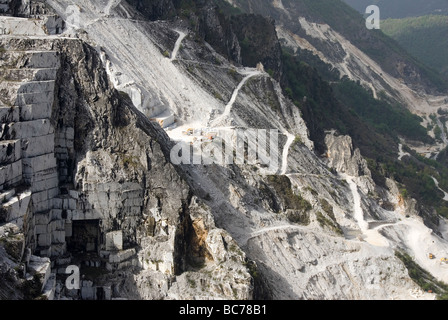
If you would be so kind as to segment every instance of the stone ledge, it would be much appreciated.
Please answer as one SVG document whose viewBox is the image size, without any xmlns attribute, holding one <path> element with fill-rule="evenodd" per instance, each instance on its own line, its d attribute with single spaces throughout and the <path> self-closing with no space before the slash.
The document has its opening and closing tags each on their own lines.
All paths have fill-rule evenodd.
<svg viewBox="0 0 448 320">
<path fill-rule="evenodd" d="M 10 200 L 15 194 L 15 189 L 11 189 L 11 190 L 6 191 L 0 194 L 0 202 L 3 203 L 4 203 Z"/>
<path fill-rule="evenodd" d="M 56 289 L 56 275 L 55 273 L 51 273 L 47 281 L 47 282 L 42 291 L 43 296 L 45 296 L 47 300 L 54 300 L 55 293 Z"/>
<path fill-rule="evenodd" d="M 24 166 L 24 170 L 23 170 L 25 174 L 30 174 L 47 170 L 48 169 L 56 168 L 57 167 L 56 158 L 55 158 L 53 153 L 50 153 L 46 154 L 30 158 L 26 158 L 22 160 L 23 166 Z"/>
<path fill-rule="evenodd" d="M 44 103 L 29 104 L 20 106 L 20 120 L 23 121 L 29 121 L 47 119 L 51 118 L 52 108 L 52 103 L 48 102 Z"/>
<path fill-rule="evenodd" d="M 26 138 L 22 139 L 22 156 L 25 158 L 31 158 L 40 156 L 54 152 L 54 134 L 50 134 L 43 136 Z"/>
<path fill-rule="evenodd" d="M 5 165 L 0 167 L 0 190 L 3 190 L 4 185 L 12 186 L 19 183 L 22 179 L 22 160 L 20 160 L 13 163 Z"/>
<path fill-rule="evenodd" d="M 20 118 L 19 115 L 19 108 L 14 106 L 10 107 L 0 107 L 0 121 L 1 123 L 5 123 L 18 122 Z"/>
<path fill-rule="evenodd" d="M 13 68 L 4 71 L 4 78 L 9 81 L 23 81 L 24 79 L 30 81 L 41 81 L 56 80 L 58 68 Z"/>
<path fill-rule="evenodd" d="M 41 278 L 42 288 L 41 286 L 41 291 L 43 291 L 50 277 L 51 273 L 51 262 L 49 258 L 31 255 L 29 263 L 27 267 L 28 270 L 33 274 L 39 274 Z"/>
<path fill-rule="evenodd" d="M 0 165 L 3 165 L 12 163 L 17 161 L 21 159 L 21 141 L 19 140 L 2 140 L 4 141 L 0 141 Z"/>
<path fill-rule="evenodd" d="M 54 129 L 49 119 L 40 119 L 36 120 L 26 121 L 11 123 L 9 125 L 9 129 L 8 133 L 10 137 L 14 139 L 29 138 L 35 137 L 46 136 L 54 133 Z"/>
<path fill-rule="evenodd" d="M 131 258 L 132 257 L 136 255 L 136 251 L 133 247 L 132 249 L 128 249 L 123 251 L 120 251 L 115 253 L 111 253 L 109 256 L 109 263 L 120 263 Z"/>
<path fill-rule="evenodd" d="M 29 81 L 22 84 L 19 88 L 17 92 L 19 94 L 28 94 L 32 93 L 32 94 L 44 92 L 54 92 L 55 84 L 55 80 L 47 80 L 45 81 Z"/>
<path fill-rule="evenodd" d="M 116 231 L 114 231 L 106 233 L 106 250 L 108 251 L 121 250 L 123 249 L 123 232 L 120 230 Z"/>
<path fill-rule="evenodd" d="M 13 104 L 21 107 L 27 105 L 39 104 L 52 103 L 54 99 L 53 94 L 55 93 L 51 91 L 52 92 L 30 93 L 19 93 L 17 94 L 15 99 L 13 102 Z"/>
<path fill-rule="evenodd" d="M 60 61 L 59 56 L 57 51 L 51 51 L 31 50 L 23 51 L 17 50 L 15 51 L 9 51 L 12 55 L 11 59 L 20 59 L 18 67 L 32 69 L 56 68 L 60 68 Z"/>
</svg>

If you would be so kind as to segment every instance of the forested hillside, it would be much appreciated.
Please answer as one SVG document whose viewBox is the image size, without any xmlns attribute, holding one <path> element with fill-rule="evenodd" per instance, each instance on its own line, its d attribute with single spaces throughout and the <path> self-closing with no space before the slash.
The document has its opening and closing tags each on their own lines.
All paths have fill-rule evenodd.
<svg viewBox="0 0 448 320">
<path fill-rule="evenodd" d="M 448 74 L 448 16 L 436 15 L 429 15 L 415 18 L 395 19 L 388 19 L 383 21 L 381 28 L 383 32 L 394 39 L 412 55 L 430 67 L 444 74 Z"/>
<path fill-rule="evenodd" d="M 441 14 L 448 15 L 448 0 L 343 0 L 348 4 L 360 12 L 365 12 L 366 7 L 370 5 L 376 5 L 380 6 L 382 18 L 397 18 L 414 17 L 431 14 Z"/>
</svg>

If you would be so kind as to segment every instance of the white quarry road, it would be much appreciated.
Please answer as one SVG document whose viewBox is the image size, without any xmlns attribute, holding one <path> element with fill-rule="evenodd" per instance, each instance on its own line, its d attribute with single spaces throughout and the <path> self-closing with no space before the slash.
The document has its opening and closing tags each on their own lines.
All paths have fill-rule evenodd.
<svg viewBox="0 0 448 320">
<path fill-rule="evenodd" d="M 109 0 L 109 1 L 107 5 L 104 10 L 105 15 L 110 15 L 110 11 L 121 3 L 122 0 Z"/>
<path fill-rule="evenodd" d="M 253 77 L 258 75 L 262 75 L 264 73 L 253 68 L 243 68 L 242 70 L 238 70 L 239 73 L 245 76 L 234 91 L 230 100 L 226 106 L 224 112 L 217 118 L 212 122 L 217 124 L 224 119 L 228 117 L 229 117 L 231 111 L 240 91 L 248 80 Z"/>
<path fill-rule="evenodd" d="M 448 201 L 448 193 L 439 187 L 439 183 L 437 179 L 431 176 L 431 177 L 435 183 L 437 188 L 442 192 L 444 193 L 444 197 L 443 199 L 444 201 Z"/>
<path fill-rule="evenodd" d="M 403 146 L 400 142 L 399 147 L 399 153 L 398 160 L 400 160 L 401 161 L 404 156 L 410 156 L 410 154 L 406 152 L 403 151 Z"/>
<path fill-rule="evenodd" d="M 281 173 L 282 175 L 286 175 L 287 171 L 287 161 L 289 154 L 289 150 L 295 139 L 295 136 L 287 132 L 285 133 L 287 136 L 287 141 L 283 149 L 282 158 L 282 164 Z"/>
<path fill-rule="evenodd" d="M 445 132 L 446 128 L 445 125 L 443 125 L 440 119 L 441 118 L 437 118 L 437 124 L 441 130 L 441 138 L 445 146 L 448 145 L 448 139 Z"/>
<path fill-rule="evenodd" d="M 404 209 L 399 207 L 394 211 L 390 212 L 392 217 L 398 218 L 397 223 L 388 223 L 369 229 L 368 223 L 365 219 L 361 205 L 361 195 L 355 180 L 357 178 L 342 174 L 341 175 L 349 184 L 354 201 L 353 208 L 353 217 L 357 222 L 361 231 L 361 239 L 376 247 L 388 247 L 395 249 L 397 243 L 401 243 L 400 247 L 404 246 L 406 250 L 414 259 L 417 263 L 434 276 L 441 281 L 448 282 L 448 265 L 442 264 L 439 259 L 448 256 L 448 241 L 438 236 L 417 217 L 406 217 Z M 429 253 L 435 254 L 436 259 L 432 260 L 428 258 Z M 448 194 L 446 194 L 446 199 L 448 202 Z"/>
<path fill-rule="evenodd" d="M 296 225 L 286 224 L 282 224 L 280 225 L 267 227 L 265 228 L 259 229 L 247 235 L 249 236 L 240 244 L 243 246 L 247 245 L 247 244 L 250 240 L 272 231 L 283 230 L 295 230 L 293 229 L 309 232 L 311 231 L 307 228 L 302 226 Z"/>
<path fill-rule="evenodd" d="M 357 184 L 354 181 L 354 177 L 346 175 L 342 175 L 348 183 L 354 200 L 353 209 L 354 217 L 358 224 L 361 230 L 361 231 L 365 231 L 368 229 L 368 225 L 364 218 L 364 214 L 363 210 L 361 206 L 361 197 L 359 193 Z"/>
<path fill-rule="evenodd" d="M 367 74 L 374 73 L 378 75 L 393 89 L 399 93 L 402 99 L 406 104 L 411 112 L 420 115 L 428 115 L 434 112 L 435 108 L 444 108 L 448 107 L 447 96 L 435 96 L 427 94 L 422 95 L 412 89 L 401 80 L 392 76 L 383 70 L 379 64 L 374 61 L 368 56 L 344 37 L 330 28 L 327 24 L 320 24 L 307 21 L 305 18 L 299 18 L 300 23 L 307 35 L 321 40 L 336 43 L 343 48 L 346 53 L 342 63 L 331 63 L 335 66 L 343 73 L 353 80 L 359 80 L 362 84 L 370 86 L 371 83 L 376 89 L 374 93 L 385 89 L 382 84 L 373 77 L 369 79 L 365 78 Z M 317 48 L 306 48 L 312 51 L 316 54 L 323 55 Z"/>
<path fill-rule="evenodd" d="M 177 56 L 179 50 L 183 40 L 186 36 L 187 34 L 181 31 L 177 30 L 175 30 L 179 35 L 179 37 L 176 42 L 175 45 L 175 46 L 171 55 L 170 61 L 172 61 L 176 60 Z"/>
</svg>

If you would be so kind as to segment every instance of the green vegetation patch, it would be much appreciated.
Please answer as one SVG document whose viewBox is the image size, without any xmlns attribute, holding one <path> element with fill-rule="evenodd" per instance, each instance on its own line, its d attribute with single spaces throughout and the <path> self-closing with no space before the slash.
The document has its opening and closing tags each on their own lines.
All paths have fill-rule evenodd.
<svg viewBox="0 0 448 320">
<path fill-rule="evenodd" d="M 407 253 L 399 251 L 395 252 L 396 257 L 400 259 L 405 265 L 408 270 L 408 273 L 412 280 L 416 283 L 425 291 L 431 290 L 432 292 L 437 294 L 437 300 L 448 300 L 448 284 L 439 281 L 434 277 L 427 271 L 418 265 Z"/>
<path fill-rule="evenodd" d="M 300 195 L 294 193 L 292 189 L 291 182 L 287 176 L 277 175 L 271 175 L 267 178 L 269 183 L 274 189 L 277 195 L 281 198 L 286 209 L 305 211 L 309 211 L 312 207 L 310 203 Z"/>
<path fill-rule="evenodd" d="M 435 70 L 443 74 L 448 75 L 448 16 L 436 15 L 426 15 L 426 16 L 401 19 L 387 19 L 381 22 L 381 30 L 386 34 L 397 41 L 403 47 L 413 56 Z"/>
<path fill-rule="evenodd" d="M 293 192 L 290 180 L 287 176 L 275 175 L 271 175 L 267 177 L 267 179 L 269 184 L 274 190 L 278 198 L 280 198 L 283 204 L 284 211 L 286 212 L 287 217 L 291 222 L 306 225 L 310 224 L 309 213 L 308 213 L 312 208 L 310 202 L 305 199 L 300 195 Z"/>
<path fill-rule="evenodd" d="M 339 224 L 336 222 L 324 216 L 321 212 L 317 212 L 316 215 L 317 220 L 322 227 L 327 227 L 333 231 L 337 234 L 342 236 L 343 234 L 343 232 Z"/>
<path fill-rule="evenodd" d="M 378 100 L 373 97 L 371 93 L 355 82 L 347 79 L 345 79 L 334 86 L 335 96 L 342 102 L 348 106 L 360 117 L 381 133 L 386 133 L 392 136 L 399 135 L 404 136 L 410 139 L 430 143 L 432 142 L 432 138 L 427 134 L 427 130 L 421 124 L 423 119 L 397 104 L 393 105 L 384 100 Z"/>
</svg>

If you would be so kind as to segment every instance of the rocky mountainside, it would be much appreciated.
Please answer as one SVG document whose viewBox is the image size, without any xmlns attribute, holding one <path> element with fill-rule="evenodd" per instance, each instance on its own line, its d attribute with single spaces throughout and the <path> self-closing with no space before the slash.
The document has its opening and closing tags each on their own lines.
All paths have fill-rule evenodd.
<svg viewBox="0 0 448 320">
<path fill-rule="evenodd" d="M 446 132 L 446 123 L 443 114 L 447 106 L 446 81 L 410 56 L 396 43 L 378 30 L 367 30 L 362 16 L 342 2 L 297 0 L 293 1 L 259 1 L 256 5 L 250 1 L 228 1 L 243 11 L 256 13 L 274 18 L 279 39 L 284 52 L 282 86 L 286 93 L 301 110 L 317 150 L 325 154 L 325 131 L 335 129 L 340 133 L 351 135 L 354 144 L 368 160 L 376 183 L 385 186 L 383 176 L 393 177 L 400 170 L 397 178 L 417 198 L 427 192 L 422 189 L 437 190 L 429 175 L 423 178 L 423 161 L 437 173 L 439 179 L 446 174 L 443 168 L 419 157 L 437 159 L 440 152 L 446 147 L 443 137 Z M 411 162 L 413 169 L 397 168 L 397 153 L 401 143 L 414 150 L 416 155 Z M 417 179 L 412 182 L 402 178 L 413 175 L 419 170 L 419 180 L 429 181 L 425 187 L 418 187 Z M 446 206 L 443 202 L 423 196 L 426 200 L 425 206 Z"/>
<path fill-rule="evenodd" d="M 174 167 L 165 159 L 171 143 L 163 131 L 159 132 L 143 114 L 135 109 L 128 97 L 115 90 L 108 78 L 99 54 L 95 49 L 77 38 L 43 36 L 32 39 L 18 36 L 2 37 L 2 115 L 2 142 L 5 152 L 2 181 L 2 239 L 7 254 L 1 265 L 7 268 L 3 274 L 18 290 L 35 285 L 33 275 L 41 275 L 44 297 L 79 296 L 84 299 L 94 299 L 101 292 L 104 297 L 143 298 L 159 299 L 167 296 L 189 298 L 197 295 L 188 280 L 212 287 L 207 297 L 217 288 L 216 298 L 250 298 L 252 294 L 251 278 L 245 266 L 245 256 L 224 231 L 216 228 L 206 205 L 200 203 Z M 80 293 L 69 291 L 60 286 L 65 276 L 65 268 L 69 263 L 85 267 L 86 273 L 105 274 L 104 278 L 83 279 Z M 33 267 L 34 256 L 51 258 Z M 228 267 L 239 274 L 228 281 L 218 278 L 227 277 L 231 273 Z M 15 270 L 24 262 L 23 280 Z M 207 265 L 199 272 L 195 272 L 195 265 Z M 21 294 L 27 299 L 32 294 L 24 289 Z M 225 248 L 234 248 L 231 253 Z"/>
<path fill-rule="evenodd" d="M 439 260 L 448 252 L 447 220 L 438 214 L 422 215 L 416 199 L 404 196 L 396 177 L 383 176 L 384 184 L 377 184 L 375 173 L 351 136 L 327 129 L 317 151 L 303 114 L 283 86 L 285 67 L 280 38 L 296 44 L 307 43 L 305 38 L 290 33 L 275 21 L 257 14 L 229 15 L 225 4 L 200 1 L 79 1 L 51 0 L 23 2 L 25 18 L 8 9 L 0 19 L 9 28 L 1 40 L 1 151 L 0 277 L 5 285 L 0 288 L 1 299 L 286 299 L 433 299 L 446 291 L 441 281 L 448 282 L 446 265 Z M 421 289 L 409 273 L 408 257 L 427 271 L 431 293 Z M 79 290 L 67 288 L 67 266 L 79 266 L 82 277 Z M 329 29 L 324 34 L 332 38 L 321 42 L 336 46 L 336 40 L 354 52 L 362 52 Z M 251 160 L 254 138 L 266 154 Z M 300 18 L 310 33 L 323 26 Z M 41 10 L 42 19 L 34 19 L 27 5 Z M 57 26 L 50 30 L 44 25 L 51 15 Z M 243 150 L 242 161 L 223 162 L 218 159 L 237 158 Z M 366 79 L 354 67 L 353 79 Z M 233 145 L 242 135 L 248 139 L 241 144 Z M 429 252 L 438 259 L 428 259 Z M 9 1 L 9 9 L 17 2 Z"/>
<path fill-rule="evenodd" d="M 415 18 L 395 19 L 388 19 L 383 21 L 382 26 L 382 31 L 392 37 L 410 53 L 429 66 L 443 74 L 448 74 L 448 57 L 444 54 L 447 50 L 448 39 L 443 36 L 447 33 L 448 23 L 448 16 L 438 15 L 429 15 Z"/>
</svg>

